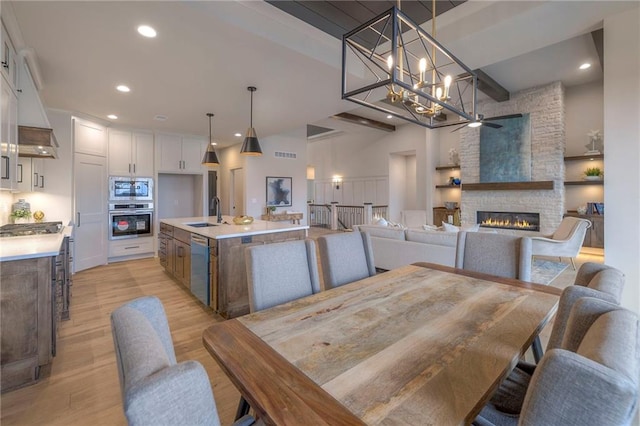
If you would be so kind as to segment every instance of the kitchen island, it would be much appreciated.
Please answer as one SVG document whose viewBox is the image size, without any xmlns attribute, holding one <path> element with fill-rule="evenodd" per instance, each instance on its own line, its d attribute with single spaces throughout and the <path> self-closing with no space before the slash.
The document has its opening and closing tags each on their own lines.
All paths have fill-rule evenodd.
<svg viewBox="0 0 640 426">
<path fill-rule="evenodd" d="M 224 318 L 232 318 L 249 313 L 248 291 L 245 264 L 245 249 L 249 246 L 304 239 L 307 234 L 308 226 L 258 220 L 248 225 L 234 225 L 232 216 L 223 216 L 222 223 L 217 223 L 216 217 L 195 217 L 164 219 L 160 220 L 159 253 L 160 263 L 173 278 L 202 300 L 197 282 L 191 282 L 192 275 L 198 280 L 205 274 L 196 268 L 206 268 L 206 266 L 193 267 L 191 261 L 192 255 L 191 234 L 202 237 L 208 242 L 209 261 L 208 272 L 208 305 Z"/>
<path fill-rule="evenodd" d="M 52 234 L 9 237 L 0 239 L 0 290 L 1 380 L 0 390 L 4 392 L 35 382 L 39 377 L 40 369 L 50 363 L 56 351 L 56 340 L 57 324 L 60 319 L 68 319 L 70 274 L 69 265 L 69 240 L 73 229 L 67 226 Z"/>
</svg>

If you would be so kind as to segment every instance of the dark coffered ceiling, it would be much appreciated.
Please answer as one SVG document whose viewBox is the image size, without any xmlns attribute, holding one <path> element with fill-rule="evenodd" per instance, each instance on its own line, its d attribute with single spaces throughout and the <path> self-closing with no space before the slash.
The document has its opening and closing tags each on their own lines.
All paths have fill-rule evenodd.
<svg viewBox="0 0 640 426">
<path fill-rule="evenodd" d="M 268 3 L 297 18 L 341 40 L 342 35 L 396 5 L 397 1 L 371 0 L 324 1 L 305 0 L 295 1 L 267 0 Z M 400 5 L 401 10 L 417 23 L 421 24 L 430 20 L 433 16 L 432 7 L 432 1 L 403 0 Z M 437 0 L 436 5 L 436 17 L 467 0 Z"/>
</svg>

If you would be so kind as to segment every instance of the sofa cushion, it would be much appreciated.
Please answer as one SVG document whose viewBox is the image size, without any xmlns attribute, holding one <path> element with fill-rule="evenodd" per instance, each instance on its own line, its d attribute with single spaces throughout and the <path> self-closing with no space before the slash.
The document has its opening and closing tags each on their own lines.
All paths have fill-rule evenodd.
<svg viewBox="0 0 640 426">
<path fill-rule="evenodd" d="M 379 226 L 371 225 L 359 225 L 357 228 L 359 231 L 368 233 L 371 237 L 386 238 L 398 240 L 405 240 L 405 233 L 404 229 L 392 227 Z"/>
<path fill-rule="evenodd" d="M 406 230 L 405 232 L 407 241 L 429 244 L 442 245 L 442 246 L 455 247 L 457 242 L 457 235 L 453 232 L 434 231 L 418 230 Z"/>
</svg>

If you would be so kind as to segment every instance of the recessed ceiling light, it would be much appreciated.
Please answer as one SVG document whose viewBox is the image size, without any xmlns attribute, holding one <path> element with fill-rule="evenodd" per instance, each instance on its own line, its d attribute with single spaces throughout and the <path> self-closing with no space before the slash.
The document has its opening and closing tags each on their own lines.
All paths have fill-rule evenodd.
<svg viewBox="0 0 640 426">
<path fill-rule="evenodd" d="M 154 120 L 159 121 L 166 121 L 168 117 L 164 115 L 156 115 L 155 117 L 154 115 Z"/>
<path fill-rule="evenodd" d="M 145 37 L 152 38 L 156 37 L 157 33 L 156 33 L 155 29 L 147 25 L 142 25 L 137 28 L 137 30 L 141 35 Z"/>
<path fill-rule="evenodd" d="M 583 64 L 579 66 L 580 71 L 581 70 L 585 70 L 591 67 L 591 64 L 589 63 L 583 63 Z"/>
<path fill-rule="evenodd" d="M 235 133 L 234 136 L 236 137 L 240 137 L 243 135 L 240 133 Z"/>
<path fill-rule="evenodd" d="M 110 119 L 114 120 L 118 119 L 118 116 L 113 114 L 109 114 L 107 117 Z"/>
<path fill-rule="evenodd" d="M 119 85 L 115 88 L 119 91 L 125 93 L 130 92 L 130 88 L 128 86 L 124 85 Z"/>
<path fill-rule="evenodd" d="M 387 117 L 387 119 L 391 119 L 394 117 L 391 115 L 387 115 L 386 119 Z"/>
</svg>

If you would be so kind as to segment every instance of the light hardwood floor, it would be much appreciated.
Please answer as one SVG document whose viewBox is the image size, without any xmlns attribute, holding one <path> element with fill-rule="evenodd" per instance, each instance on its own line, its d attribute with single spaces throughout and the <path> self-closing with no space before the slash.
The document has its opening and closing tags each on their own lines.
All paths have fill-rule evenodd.
<svg viewBox="0 0 640 426">
<path fill-rule="evenodd" d="M 202 363 L 209 374 L 222 424 L 231 424 L 240 395 L 202 345 L 202 332 L 206 327 L 222 319 L 205 307 L 186 290 L 164 273 L 156 258 L 116 263 L 87 270 L 74 275 L 71 311 L 71 320 L 60 323 L 57 355 L 53 361 L 51 371 L 43 373 L 39 383 L 0 396 L 1 425 L 51 425 L 126 424 L 122 408 L 109 316 L 114 309 L 127 301 L 145 295 L 157 295 L 163 302 L 169 321 L 178 360 L 196 359 Z M 569 267 L 551 284 L 562 288 L 571 284 L 576 273 Z M 576 262 L 578 266 L 586 261 L 602 262 L 602 257 L 580 255 Z M 332 231 L 311 228 L 309 235 L 313 238 Z M 548 336 L 550 326 L 543 333 L 543 346 Z"/>
</svg>

